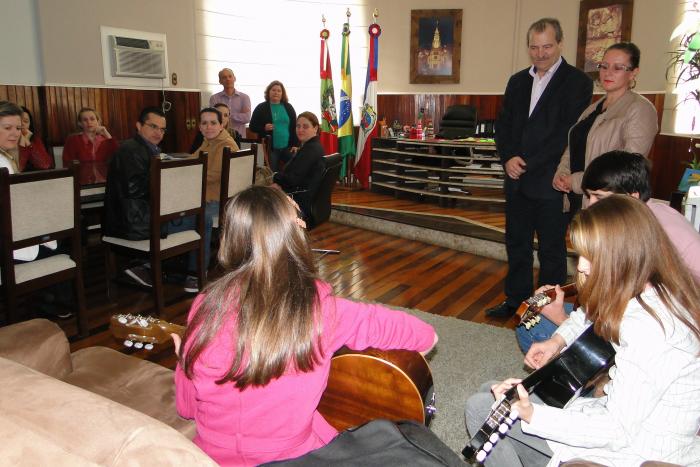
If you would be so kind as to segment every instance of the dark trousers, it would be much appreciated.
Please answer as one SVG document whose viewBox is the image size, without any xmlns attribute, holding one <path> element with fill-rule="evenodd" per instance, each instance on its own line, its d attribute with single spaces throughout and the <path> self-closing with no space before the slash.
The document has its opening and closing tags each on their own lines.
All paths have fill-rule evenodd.
<svg viewBox="0 0 700 467">
<path fill-rule="evenodd" d="M 534 236 L 536 232 L 539 244 L 538 257 L 540 264 L 539 285 L 548 284 L 564 284 L 567 278 L 566 259 L 566 237 L 567 216 L 562 211 L 562 198 L 548 199 L 535 199 L 529 198 L 518 192 L 506 193 L 506 245 L 508 260 L 508 272 L 505 283 L 506 302 L 511 306 L 517 307 L 522 301 L 533 294 L 533 266 Z"/>
</svg>

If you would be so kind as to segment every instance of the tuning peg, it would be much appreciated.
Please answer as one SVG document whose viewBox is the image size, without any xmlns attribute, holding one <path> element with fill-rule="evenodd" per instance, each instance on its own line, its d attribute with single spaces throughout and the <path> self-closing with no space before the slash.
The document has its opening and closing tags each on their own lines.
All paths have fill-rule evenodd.
<svg viewBox="0 0 700 467">
<path fill-rule="evenodd" d="M 508 419 L 509 418 L 512 421 L 514 421 L 518 419 L 519 417 L 519 412 L 515 409 L 513 409 L 509 415 Z"/>
<path fill-rule="evenodd" d="M 482 462 L 484 461 L 487 455 L 487 452 L 481 450 L 477 453 L 476 458 L 477 462 L 481 463 Z"/>
<path fill-rule="evenodd" d="M 134 348 L 140 349 L 143 348 L 144 344 L 141 342 L 135 342 L 134 344 Z"/>
<path fill-rule="evenodd" d="M 135 344 L 132 341 L 127 339 L 123 342 L 124 346 L 129 347 L 131 347 Z"/>
<path fill-rule="evenodd" d="M 500 439 L 499 435 L 500 434 L 493 432 L 489 438 L 489 442 L 495 445 Z"/>
<path fill-rule="evenodd" d="M 531 327 L 532 326 L 530 321 L 526 321 L 528 322 L 525 322 L 524 327 L 525 325 L 525 328 L 529 330 Z"/>
<path fill-rule="evenodd" d="M 504 423 L 501 423 L 499 426 L 498 430 L 500 433 L 505 435 L 505 433 L 507 433 L 509 429 L 510 428 L 508 424 Z"/>
<path fill-rule="evenodd" d="M 127 324 L 128 320 L 127 319 L 124 315 L 119 315 L 118 318 L 118 322 L 122 324 Z"/>
<path fill-rule="evenodd" d="M 541 316 L 539 315 L 537 315 L 535 319 L 535 323 L 539 323 L 541 320 Z"/>
<path fill-rule="evenodd" d="M 148 343 L 144 345 L 144 349 L 147 350 L 151 350 L 155 347 L 154 346 L 152 343 Z"/>
<path fill-rule="evenodd" d="M 495 445 L 490 442 L 487 441 L 483 446 L 482 449 L 487 453 L 489 453 L 493 448 L 494 446 Z"/>
</svg>

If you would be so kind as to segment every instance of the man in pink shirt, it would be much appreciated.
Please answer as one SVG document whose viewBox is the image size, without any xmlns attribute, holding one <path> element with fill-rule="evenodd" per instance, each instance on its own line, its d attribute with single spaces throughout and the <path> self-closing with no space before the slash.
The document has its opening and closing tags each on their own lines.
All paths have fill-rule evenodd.
<svg viewBox="0 0 700 467">
<path fill-rule="evenodd" d="M 230 126 L 238 132 L 242 137 L 246 138 L 246 124 L 251 120 L 251 108 L 250 99 L 248 95 L 235 89 L 236 76 L 230 68 L 224 68 L 219 73 L 219 82 L 223 87 L 223 91 L 214 94 L 210 97 L 209 106 L 213 107 L 217 104 L 222 103 L 228 106 L 230 113 Z"/>
</svg>

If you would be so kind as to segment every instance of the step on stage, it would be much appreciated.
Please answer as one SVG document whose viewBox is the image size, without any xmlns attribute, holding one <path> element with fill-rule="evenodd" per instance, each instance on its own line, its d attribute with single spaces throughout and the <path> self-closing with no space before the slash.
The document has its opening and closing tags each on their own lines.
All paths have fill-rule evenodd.
<svg viewBox="0 0 700 467">
<path fill-rule="evenodd" d="M 503 261 L 507 261 L 505 246 L 505 203 L 486 203 L 478 201 L 459 201 L 449 207 L 442 207 L 428 198 L 417 195 L 404 195 L 400 198 L 368 191 L 353 191 L 338 185 L 333 193 L 332 200 L 333 208 L 330 220 L 337 223 L 427 243 Z M 569 272 L 575 271 L 572 259 L 573 252 L 569 249 Z M 535 267 L 539 266 L 535 254 Z"/>
</svg>

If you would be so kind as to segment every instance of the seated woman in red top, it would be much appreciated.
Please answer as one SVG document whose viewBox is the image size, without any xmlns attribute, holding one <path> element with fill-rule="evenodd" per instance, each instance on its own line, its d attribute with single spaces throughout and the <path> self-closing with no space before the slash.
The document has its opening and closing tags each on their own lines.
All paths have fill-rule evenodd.
<svg viewBox="0 0 700 467">
<path fill-rule="evenodd" d="M 94 109 L 85 107 L 79 111 L 77 122 L 82 131 L 68 136 L 65 141 L 62 158 L 64 167 L 67 167 L 73 159 L 81 162 L 100 161 L 108 161 L 119 145 L 112 137 L 108 130 L 102 125 L 100 117 Z"/>
<path fill-rule="evenodd" d="M 19 168 L 20 172 L 35 170 L 51 169 L 54 165 L 53 159 L 48 153 L 43 143 L 39 137 L 35 132 L 32 115 L 26 107 L 22 106 L 22 128 L 20 138 L 18 145 L 19 151 Z"/>
<path fill-rule="evenodd" d="M 344 344 L 353 349 L 372 347 L 383 349 L 396 348 L 427 352 L 438 340 L 433 328 L 415 317 L 380 305 L 355 302 L 334 296 L 330 285 L 318 280 L 316 266 L 298 210 L 282 191 L 269 187 L 254 186 L 238 194 L 227 204 L 218 259 L 224 270 L 223 277 L 209 285 L 194 301 L 182 343 L 174 336 L 179 359 L 175 377 L 177 409 L 180 416 L 196 420 L 197 432 L 194 442 L 220 465 L 252 466 L 275 460 L 296 457 L 327 444 L 337 433 L 316 409 L 327 383 L 332 355 Z"/>
</svg>

